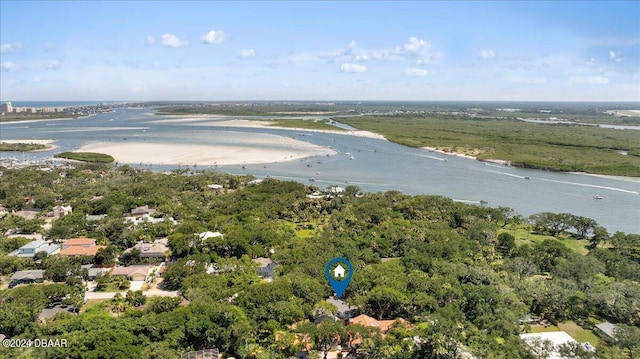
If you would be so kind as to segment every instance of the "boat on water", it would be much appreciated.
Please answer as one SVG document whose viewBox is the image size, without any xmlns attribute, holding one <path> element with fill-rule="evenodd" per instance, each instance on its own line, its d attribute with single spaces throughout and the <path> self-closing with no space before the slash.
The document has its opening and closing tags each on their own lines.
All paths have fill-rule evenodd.
<svg viewBox="0 0 640 359">
<path fill-rule="evenodd" d="M 603 197 L 599 195 L 594 195 L 593 197 L 594 199 L 599 200 L 603 199 Z"/>
<path fill-rule="evenodd" d="M 313 177 L 309 178 L 310 183 L 311 182 L 314 182 L 316 180 L 314 179 L 316 178 Z"/>
<path fill-rule="evenodd" d="M 354 160 L 356 158 L 352 155 L 348 158 L 350 158 L 350 160 Z"/>
<path fill-rule="evenodd" d="M 530 180 L 531 178 L 532 177 L 526 176 L 525 175 L 524 179 Z"/>
<path fill-rule="evenodd" d="M 479 203 L 483 205 L 488 204 L 488 201 L 484 200 L 480 200 Z"/>
</svg>

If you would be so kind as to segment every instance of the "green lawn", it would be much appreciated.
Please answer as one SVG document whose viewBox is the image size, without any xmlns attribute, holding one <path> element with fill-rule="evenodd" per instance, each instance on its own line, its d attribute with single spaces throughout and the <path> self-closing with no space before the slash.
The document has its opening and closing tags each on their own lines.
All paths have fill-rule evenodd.
<svg viewBox="0 0 640 359">
<path fill-rule="evenodd" d="M 583 329 L 574 322 L 571 321 L 567 322 L 558 324 L 559 329 L 566 332 L 577 341 L 581 343 L 584 342 L 588 342 L 595 347 L 599 343 L 599 338 L 590 330 Z"/>
<path fill-rule="evenodd" d="M 527 243 L 531 245 L 544 241 L 546 239 L 554 239 L 558 240 L 572 250 L 576 252 L 584 255 L 588 254 L 590 243 L 586 240 L 578 240 L 567 237 L 555 237 L 547 235 L 542 235 L 530 233 L 528 227 L 521 226 L 515 229 L 500 229 L 498 233 L 505 232 L 512 234 L 516 239 L 516 244 L 521 245 Z"/>
<path fill-rule="evenodd" d="M 595 347 L 599 343 L 599 338 L 591 330 L 587 330 L 582 328 L 572 321 L 567 321 L 569 322 L 560 323 L 556 326 L 547 326 L 535 325 L 531 326 L 530 331 L 532 333 L 552 332 L 557 331 L 564 331 L 569 334 L 572 338 L 581 343 L 588 342 Z"/>
</svg>

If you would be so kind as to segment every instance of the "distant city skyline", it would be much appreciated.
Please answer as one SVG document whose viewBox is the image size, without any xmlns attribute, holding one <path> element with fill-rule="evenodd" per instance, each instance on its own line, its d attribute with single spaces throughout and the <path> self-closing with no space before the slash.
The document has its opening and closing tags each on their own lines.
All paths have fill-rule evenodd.
<svg viewBox="0 0 640 359">
<path fill-rule="evenodd" d="M 131 101 L 180 100 L 213 101 L 280 100 L 374 101 L 379 100 L 436 101 L 444 100 L 503 101 L 640 101 L 640 1 L 468 2 L 149 2 L 48 2 L 0 0 L 0 101 L 56 101 L 118 100 Z"/>
</svg>

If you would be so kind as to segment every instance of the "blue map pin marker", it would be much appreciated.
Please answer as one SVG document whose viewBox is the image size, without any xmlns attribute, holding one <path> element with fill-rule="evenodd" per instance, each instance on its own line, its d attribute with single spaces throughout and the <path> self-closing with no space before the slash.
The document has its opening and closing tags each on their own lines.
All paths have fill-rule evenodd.
<svg viewBox="0 0 640 359">
<path fill-rule="evenodd" d="M 352 277 L 354 272 L 353 268 L 351 264 L 348 260 L 344 258 L 339 257 L 331 260 L 327 265 L 325 269 L 325 273 L 330 285 L 336 294 L 337 299 L 338 298 L 342 297 Z M 338 265 L 334 267 L 335 263 Z"/>
</svg>

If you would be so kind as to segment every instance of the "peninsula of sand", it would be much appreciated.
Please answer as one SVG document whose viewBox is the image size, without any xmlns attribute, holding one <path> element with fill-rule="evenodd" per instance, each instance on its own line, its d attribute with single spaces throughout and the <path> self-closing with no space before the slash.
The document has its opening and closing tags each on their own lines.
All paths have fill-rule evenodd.
<svg viewBox="0 0 640 359">
<path fill-rule="evenodd" d="M 260 134 L 250 140 L 238 138 L 232 143 L 195 144 L 147 142 L 100 142 L 88 144 L 79 148 L 74 152 L 93 152 L 109 154 L 119 163 L 139 163 L 159 165 L 225 165 L 271 163 L 289 161 L 297 159 L 315 156 L 324 156 L 336 154 L 332 149 L 281 136 L 266 134 Z"/>
<path fill-rule="evenodd" d="M 93 152 L 109 154 L 119 163 L 139 163 L 159 165 L 222 165 L 257 164 L 281 162 L 316 156 L 328 156 L 338 154 L 334 149 L 305 142 L 291 137 L 266 133 L 254 133 L 250 135 L 234 132 L 232 128 L 275 128 L 299 132 L 328 132 L 340 135 L 359 136 L 381 139 L 385 139 L 381 135 L 366 131 L 329 131 L 298 128 L 281 128 L 270 126 L 268 121 L 254 121 L 225 118 L 221 120 L 209 116 L 205 117 L 176 118 L 153 121 L 157 123 L 167 123 L 194 124 L 229 128 L 224 139 L 215 139 L 209 144 L 200 142 L 192 143 L 187 139 L 178 143 L 154 142 L 150 141 L 102 142 L 87 144 L 74 151 L 79 152 Z"/>
</svg>

